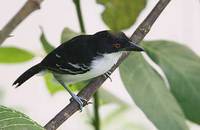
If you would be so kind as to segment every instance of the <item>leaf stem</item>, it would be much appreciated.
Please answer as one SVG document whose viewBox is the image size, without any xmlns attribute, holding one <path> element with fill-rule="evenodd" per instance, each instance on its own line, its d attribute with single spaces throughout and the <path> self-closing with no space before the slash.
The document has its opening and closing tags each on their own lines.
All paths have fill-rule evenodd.
<svg viewBox="0 0 200 130">
<path fill-rule="evenodd" d="M 82 33 L 85 33 L 85 31 L 86 33 L 84 24 L 83 20 L 81 8 L 80 4 L 80 0 L 73 0 L 73 1 L 75 5 L 78 18 L 80 27 Z"/>
<path fill-rule="evenodd" d="M 95 128 L 95 130 L 100 130 L 100 122 L 99 109 L 99 98 L 98 91 L 94 94 L 93 98 L 94 96 L 94 103 L 93 107 L 94 111 L 94 116 L 95 116 L 93 124 Z"/>
</svg>

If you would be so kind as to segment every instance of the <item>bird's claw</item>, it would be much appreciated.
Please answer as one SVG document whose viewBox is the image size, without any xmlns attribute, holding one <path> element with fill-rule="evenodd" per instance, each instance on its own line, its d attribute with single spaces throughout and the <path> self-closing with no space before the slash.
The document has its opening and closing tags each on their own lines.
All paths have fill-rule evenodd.
<svg viewBox="0 0 200 130">
<path fill-rule="evenodd" d="M 70 102 L 74 101 L 74 100 L 78 103 L 80 111 L 81 113 L 82 111 L 82 110 L 84 106 L 84 104 L 88 105 L 86 104 L 91 104 L 91 102 L 89 102 L 85 99 L 74 94 L 73 93 L 72 99 L 71 97 Z"/>
</svg>

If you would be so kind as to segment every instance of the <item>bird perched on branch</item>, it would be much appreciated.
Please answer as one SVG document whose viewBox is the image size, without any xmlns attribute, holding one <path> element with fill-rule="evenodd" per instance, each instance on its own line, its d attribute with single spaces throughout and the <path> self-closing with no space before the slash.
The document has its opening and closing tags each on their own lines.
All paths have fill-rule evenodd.
<svg viewBox="0 0 200 130">
<path fill-rule="evenodd" d="M 96 33 L 93 35 L 81 35 L 77 36 L 66 42 L 61 45 L 48 54 L 41 62 L 35 65 L 23 73 L 13 84 L 18 87 L 34 75 L 40 72 L 47 70 L 52 73 L 56 80 L 69 92 L 72 97 L 72 99 L 76 101 L 79 105 L 81 111 L 83 106 L 83 101 L 84 99 L 72 93 L 68 87 L 68 84 L 70 84 L 81 81 L 90 79 L 104 74 L 105 76 L 109 77 L 110 74 L 109 71 L 113 65 L 117 62 L 123 52 L 128 51 L 143 51 L 143 49 L 134 43 L 122 32 L 101 31 Z"/>
</svg>

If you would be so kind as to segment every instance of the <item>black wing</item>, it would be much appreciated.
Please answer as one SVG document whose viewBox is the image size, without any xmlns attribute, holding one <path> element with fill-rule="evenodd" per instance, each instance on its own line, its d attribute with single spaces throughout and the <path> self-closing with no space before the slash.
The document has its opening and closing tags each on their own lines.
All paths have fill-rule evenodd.
<svg viewBox="0 0 200 130">
<path fill-rule="evenodd" d="M 93 58 L 97 56 L 97 55 L 93 46 L 89 35 L 81 35 L 79 36 L 74 38 L 64 43 L 47 55 L 41 63 L 41 65 L 49 70 L 57 73 L 66 74 L 73 74 L 71 75 L 81 74 L 85 73 L 91 69 L 90 67 L 91 61 Z"/>
</svg>

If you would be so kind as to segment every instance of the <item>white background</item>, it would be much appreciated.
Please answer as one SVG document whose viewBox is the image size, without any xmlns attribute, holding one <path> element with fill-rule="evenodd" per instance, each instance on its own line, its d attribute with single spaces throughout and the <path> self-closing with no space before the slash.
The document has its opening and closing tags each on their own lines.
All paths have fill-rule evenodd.
<svg viewBox="0 0 200 130">
<path fill-rule="evenodd" d="M 47 122 L 67 104 L 69 97 L 65 91 L 52 96 L 47 91 L 41 76 L 35 76 L 24 84 L 18 89 L 14 89 L 11 85 L 16 78 L 23 72 L 34 64 L 40 61 L 44 55 L 44 54 L 39 41 L 40 31 L 39 26 L 43 27 L 48 40 L 56 46 L 60 45 L 60 36 L 61 32 L 64 27 L 69 27 L 75 31 L 79 31 L 79 26 L 74 6 L 71 0 L 44 0 L 41 6 L 41 9 L 35 12 L 19 25 L 13 33 L 14 37 L 7 39 L 3 45 L 4 46 L 14 45 L 31 51 L 37 53 L 37 57 L 33 61 L 22 64 L 12 65 L 0 65 L 0 90 L 4 91 L 5 94 L 1 104 L 8 106 L 17 108 L 27 114 L 39 123 L 43 125 Z M 159 18 L 145 39 L 164 39 L 177 41 L 190 47 L 197 53 L 200 54 L 200 0 L 173 0 L 172 1 Z M 130 119 L 138 125 L 144 126 L 148 130 L 155 130 L 155 127 L 148 121 L 143 113 L 136 107 L 124 88 L 120 80 L 118 70 L 112 76 L 114 82 L 107 81 L 103 86 L 126 101 L 133 106 L 133 110 L 129 113 L 133 114 Z M 87 32 L 91 34 L 101 30 L 107 29 L 106 25 L 102 22 L 100 15 L 103 10 L 103 6 L 95 4 L 95 0 L 81 0 L 83 14 Z M 2 28 L 9 20 L 21 7 L 25 2 L 25 0 L 0 0 L 0 28 Z M 67 128 L 71 130 L 84 129 L 90 128 L 85 120 L 86 116 L 84 112 L 82 113 L 77 113 L 64 124 L 60 129 L 65 129 Z M 125 31 L 127 35 L 131 35 L 135 28 L 145 17 L 157 2 L 156 0 L 149 0 L 147 7 L 140 16 L 135 26 Z M 196 130 L 200 129 L 200 126 L 193 125 L 189 124 L 192 130 Z"/>
</svg>

